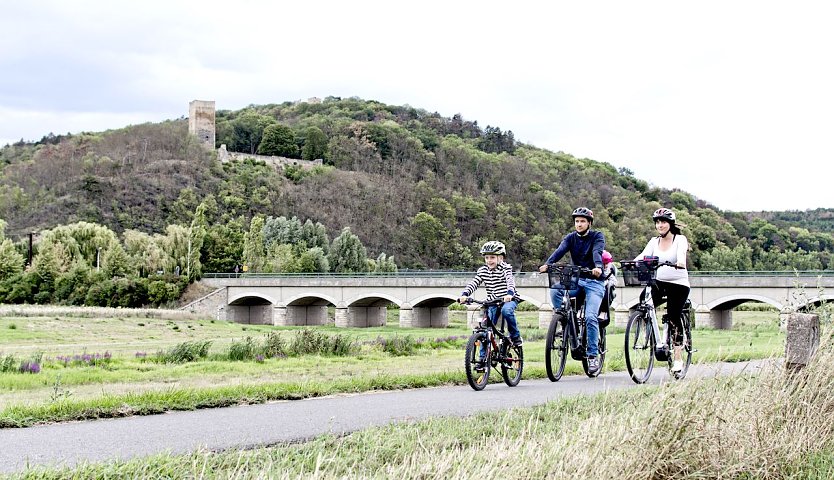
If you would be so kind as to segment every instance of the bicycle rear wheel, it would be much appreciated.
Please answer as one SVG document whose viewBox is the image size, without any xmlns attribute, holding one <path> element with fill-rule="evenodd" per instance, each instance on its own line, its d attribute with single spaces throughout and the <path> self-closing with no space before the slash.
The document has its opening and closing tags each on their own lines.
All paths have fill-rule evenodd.
<svg viewBox="0 0 834 480">
<path fill-rule="evenodd" d="M 651 375 L 654 361 L 655 340 L 650 319 L 644 312 L 635 311 L 630 314 L 625 333 L 625 341 L 624 350 L 627 369 L 633 381 L 639 384 L 645 383 Z"/>
<path fill-rule="evenodd" d="M 465 371 L 468 383 L 474 390 L 479 391 L 484 389 L 488 382 L 489 374 L 491 369 L 490 354 L 490 346 L 485 332 L 475 332 L 469 339 L 466 346 Z M 481 360 L 481 346 L 486 344 L 486 350 L 484 360 Z"/>
<path fill-rule="evenodd" d="M 501 359 L 501 370 L 504 381 L 508 386 L 513 387 L 519 384 L 521 378 L 524 364 L 523 350 L 523 346 L 514 346 L 505 340 L 502 344 L 500 353 Z"/>
<path fill-rule="evenodd" d="M 565 327 L 567 320 L 563 313 L 557 312 L 554 314 L 549 327 L 545 347 L 545 360 L 546 372 L 549 379 L 554 382 L 558 381 L 563 374 L 566 362 L 568 349 L 568 341 Z"/>
</svg>

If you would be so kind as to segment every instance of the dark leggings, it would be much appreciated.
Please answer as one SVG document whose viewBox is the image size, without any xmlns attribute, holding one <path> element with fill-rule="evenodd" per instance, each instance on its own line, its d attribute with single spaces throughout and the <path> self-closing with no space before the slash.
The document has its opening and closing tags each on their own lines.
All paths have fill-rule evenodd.
<svg viewBox="0 0 834 480">
<path fill-rule="evenodd" d="M 673 339 L 674 345 L 681 345 L 683 341 L 683 332 L 681 320 L 681 316 L 684 304 L 688 297 L 690 291 L 689 287 L 677 284 L 661 281 L 657 281 L 652 288 L 652 296 L 655 308 L 665 300 L 667 303 L 667 317 L 673 328 L 674 337 Z"/>
</svg>

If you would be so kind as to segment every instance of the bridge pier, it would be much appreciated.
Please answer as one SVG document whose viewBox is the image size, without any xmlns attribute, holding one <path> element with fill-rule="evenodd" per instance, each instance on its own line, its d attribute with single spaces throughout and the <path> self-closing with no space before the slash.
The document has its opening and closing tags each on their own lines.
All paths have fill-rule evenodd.
<svg viewBox="0 0 834 480">
<path fill-rule="evenodd" d="M 404 304 L 400 306 L 399 321 L 399 326 L 402 328 L 409 328 L 413 327 L 413 308 L 408 304 Z"/>
<path fill-rule="evenodd" d="M 466 305 L 467 311 L 467 328 L 473 329 L 480 322 L 481 318 L 480 313 L 481 307 L 477 305 Z"/>
<path fill-rule="evenodd" d="M 627 325 L 630 313 L 630 309 L 625 306 L 621 304 L 615 307 L 614 312 L 614 320 L 613 325 L 619 327 L 625 328 Z"/>
<path fill-rule="evenodd" d="M 312 305 L 306 306 L 288 306 L 278 305 L 273 308 L 272 315 L 272 325 L 277 326 L 303 326 L 324 325 L 328 323 L 327 306 Z"/>
<path fill-rule="evenodd" d="M 539 328 L 544 330 L 546 332 L 549 327 L 551 321 L 553 317 L 554 309 L 550 303 L 544 303 L 540 305 L 538 312 L 538 322 Z"/>
<path fill-rule="evenodd" d="M 711 310 L 709 313 L 709 324 L 712 328 L 719 329 L 731 329 L 733 321 L 732 318 L 732 310 Z M 697 309 L 696 312 L 696 325 L 698 324 L 697 315 Z"/>
<path fill-rule="evenodd" d="M 447 305 L 440 307 L 414 307 L 412 310 L 412 326 L 416 328 L 444 328 L 448 327 L 449 322 Z"/>
<path fill-rule="evenodd" d="M 337 307 L 335 313 L 336 327 L 372 327 L 383 326 L 386 324 L 387 310 L 386 306 L 354 306 L 350 307 Z"/>
</svg>

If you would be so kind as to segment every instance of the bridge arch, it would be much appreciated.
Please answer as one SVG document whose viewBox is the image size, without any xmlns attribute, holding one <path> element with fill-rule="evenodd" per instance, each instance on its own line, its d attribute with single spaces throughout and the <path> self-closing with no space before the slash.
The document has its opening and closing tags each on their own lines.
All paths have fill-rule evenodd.
<svg viewBox="0 0 834 480">
<path fill-rule="evenodd" d="M 265 302 L 273 305 L 277 303 L 277 301 L 269 295 L 263 292 L 245 291 L 228 298 L 228 305 L 239 305 L 264 304 L 259 302 Z"/>
<path fill-rule="evenodd" d="M 229 299 L 226 309 L 226 319 L 235 323 L 252 324 L 272 324 L 272 311 L 274 300 L 269 295 L 253 292 L 244 292 Z"/>
<path fill-rule="evenodd" d="M 811 306 L 819 306 L 824 303 L 834 301 L 834 295 L 823 294 L 822 296 L 808 297 L 806 302 L 796 305 L 796 308 L 800 310 Z"/>
<path fill-rule="evenodd" d="M 338 301 L 334 298 L 328 295 L 317 293 L 302 293 L 289 297 L 278 306 L 306 306 L 313 305 L 318 306 L 337 305 Z"/>
<path fill-rule="evenodd" d="M 767 304 L 772 306 L 781 311 L 784 306 L 782 303 L 768 296 L 746 293 L 740 294 L 727 295 L 716 299 L 709 302 L 705 305 L 708 310 L 730 310 L 743 303 L 753 301 Z"/>
<path fill-rule="evenodd" d="M 447 307 L 457 301 L 458 297 L 445 293 L 431 293 L 433 294 L 428 294 L 417 297 L 410 302 L 412 307 L 422 307 L 431 308 L 443 306 L 443 307 Z"/>
<path fill-rule="evenodd" d="M 357 306 L 380 306 L 384 304 L 393 304 L 399 307 L 403 305 L 403 301 L 391 295 L 379 292 L 370 292 L 361 294 L 349 299 L 345 302 L 348 307 Z"/>
</svg>

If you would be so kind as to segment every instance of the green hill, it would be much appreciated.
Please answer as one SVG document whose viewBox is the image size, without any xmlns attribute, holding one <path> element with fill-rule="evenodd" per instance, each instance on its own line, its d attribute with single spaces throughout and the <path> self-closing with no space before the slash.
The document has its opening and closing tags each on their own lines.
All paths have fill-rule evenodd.
<svg viewBox="0 0 834 480">
<path fill-rule="evenodd" d="M 204 271 L 226 271 L 239 262 L 242 247 L 229 247 L 247 231 L 254 215 L 294 217 L 322 224 L 331 238 L 347 226 L 360 238 L 370 256 L 393 255 L 400 268 L 471 268 L 478 263 L 477 246 L 486 239 L 500 239 L 508 245 L 508 261 L 526 271 L 541 263 L 572 226 L 571 211 L 582 204 L 596 212 L 595 228 L 602 230 L 616 259 L 630 258 L 639 253 L 654 229 L 649 215 L 661 205 L 676 209 L 693 246 L 690 263 L 695 270 L 819 269 L 832 267 L 831 211 L 819 211 L 793 217 L 788 215 L 724 212 L 673 186 L 655 187 L 612 165 L 516 142 L 511 131 L 491 126 L 483 127 L 458 115 L 450 118 L 407 106 L 392 106 L 373 101 L 330 97 L 319 103 L 283 103 L 217 112 L 217 142 L 234 151 L 276 153 L 293 158 L 324 158 L 324 165 L 315 169 L 277 168 L 258 161 L 219 162 L 215 152 L 204 150 L 188 133 L 185 119 L 139 125 L 106 132 L 44 137 L 40 142 L 10 145 L 0 149 L 0 219 L 7 221 L 6 235 L 18 240 L 26 233 L 82 221 L 101 224 L 120 234 L 129 229 L 160 234 L 170 224 L 190 225 L 197 207 L 203 203 L 210 234 L 201 251 Z"/>
</svg>

